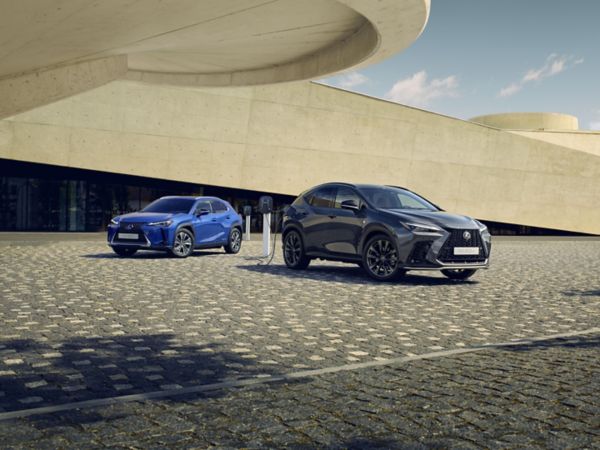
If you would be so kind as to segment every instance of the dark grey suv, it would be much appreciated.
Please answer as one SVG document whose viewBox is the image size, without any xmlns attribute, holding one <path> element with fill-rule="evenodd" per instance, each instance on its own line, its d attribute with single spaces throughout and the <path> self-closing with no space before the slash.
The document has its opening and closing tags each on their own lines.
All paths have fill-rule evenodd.
<svg viewBox="0 0 600 450">
<path fill-rule="evenodd" d="M 382 281 L 397 279 L 410 270 L 439 270 L 448 277 L 454 279 L 467 279 L 479 269 L 488 268 L 491 245 L 491 237 L 485 225 L 469 217 L 447 213 L 413 192 L 399 187 L 340 183 L 328 183 L 316 187 L 301 194 L 286 212 L 283 223 L 283 254 L 286 265 L 293 269 L 305 269 L 314 258 L 340 261 L 359 264 L 372 278 Z"/>
</svg>

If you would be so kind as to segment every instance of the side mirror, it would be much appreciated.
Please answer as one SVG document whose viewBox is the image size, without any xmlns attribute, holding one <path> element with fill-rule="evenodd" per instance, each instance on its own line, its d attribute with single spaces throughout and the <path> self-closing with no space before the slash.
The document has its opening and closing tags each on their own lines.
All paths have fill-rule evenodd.
<svg viewBox="0 0 600 450">
<path fill-rule="evenodd" d="M 198 217 L 209 214 L 210 212 L 209 210 L 205 209 L 201 209 L 196 211 L 195 215 Z"/>
<path fill-rule="evenodd" d="M 341 207 L 342 209 L 351 210 L 357 212 L 360 210 L 359 205 L 353 200 L 346 200 L 341 203 Z"/>
</svg>

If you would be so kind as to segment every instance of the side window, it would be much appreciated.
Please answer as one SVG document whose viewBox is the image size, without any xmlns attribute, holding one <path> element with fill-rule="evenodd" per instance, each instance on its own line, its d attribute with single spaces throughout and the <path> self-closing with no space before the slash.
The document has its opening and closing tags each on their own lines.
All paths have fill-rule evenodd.
<svg viewBox="0 0 600 450">
<path fill-rule="evenodd" d="M 213 207 L 214 212 L 217 213 L 225 212 L 227 209 L 226 205 L 222 202 L 217 200 L 215 200 L 211 202 Z"/>
<path fill-rule="evenodd" d="M 322 188 L 315 191 L 310 201 L 311 206 L 321 208 L 332 208 L 334 201 L 334 188 L 326 187 L 327 188 Z"/>
<path fill-rule="evenodd" d="M 352 200 L 354 201 L 356 205 L 360 205 L 360 199 L 358 195 L 354 191 L 354 190 L 348 187 L 338 187 L 335 202 L 335 208 L 341 209 L 341 204 L 343 201 Z"/>
<path fill-rule="evenodd" d="M 212 213 L 212 209 L 209 201 L 200 201 L 197 205 L 195 210 L 196 214 L 200 212 L 200 210 L 207 210 Z"/>
</svg>

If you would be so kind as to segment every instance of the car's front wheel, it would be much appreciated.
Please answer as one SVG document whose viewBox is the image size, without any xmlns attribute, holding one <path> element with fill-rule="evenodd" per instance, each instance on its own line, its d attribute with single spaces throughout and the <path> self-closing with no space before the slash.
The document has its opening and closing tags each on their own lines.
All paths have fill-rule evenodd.
<svg viewBox="0 0 600 450">
<path fill-rule="evenodd" d="M 305 269 L 310 263 L 310 258 L 306 255 L 302 239 L 300 235 L 297 231 L 291 231 L 285 235 L 283 246 L 283 255 L 285 264 L 292 269 Z"/>
<path fill-rule="evenodd" d="M 236 254 L 240 251 L 242 243 L 242 236 L 241 231 L 237 228 L 233 228 L 229 236 L 228 243 L 224 247 L 225 251 L 229 254 Z"/>
<path fill-rule="evenodd" d="M 188 256 L 193 252 L 194 246 L 194 241 L 192 233 L 184 228 L 177 231 L 175 237 L 173 246 L 170 250 L 171 255 L 180 258 L 184 258 Z"/>
<path fill-rule="evenodd" d="M 132 256 L 137 252 L 137 248 L 125 247 L 112 247 L 113 251 L 119 256 L 122 257 L 127 257 Z"/>
<path fill-rule="evenodd" d="M 406 270 L 402 269 L 397 249 L 395 244 L 388 236 L 382 235 L 376 235 L 367 241 L 363 251 L 363 260 L 362 262 L 363 268 L 371 278 L 380 281 L 390 281 L 398 279 L 406 274 Z"/>
<path fill-rule="evenodd" d="M 441 271 L 443 275 L 451 279 L 458 280 L 465 280 L 469 278 L 475 274 L 476 269 L 446 269 Z"/>
</svg>

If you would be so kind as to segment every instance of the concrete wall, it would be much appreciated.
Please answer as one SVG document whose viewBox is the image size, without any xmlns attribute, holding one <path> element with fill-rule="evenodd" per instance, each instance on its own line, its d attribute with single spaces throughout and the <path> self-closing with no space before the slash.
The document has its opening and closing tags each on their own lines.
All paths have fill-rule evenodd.
<svg viewBox="0 0 600 450">
<path fill-rule="evenodd" d="M 600 157 L 600 132 L 584 131 L 573 132 L 551 131 L 513 131 L 513 133 L 539 140 L 589 153 Z"/>
<path fill-rule="evenodd" d="M 430 0 L 227 0 L 141 0 L 63 0 L 59 1 L 19 0 L 3 2 L 0 22 L 0 119 L 103 84 L 115 78 L 176 86 L 244 86 L 315 79 L 341 71 L 373 64 L 405 49 L 422 33 L 429 16 Z"/>
<path fill-rule="evenodd" d="M 5 158 L 294 195 L 318 183 L 335 180 L 403 185 L 420 193 L 448 210 L 467 214 L 486 220 L 600 234 L 600 156 L 507 132 L 307 82 L 264 87 L 207 89 L 154 86 L 125 81 L 117 81 L 97 89 L 0 122 L 0 157 Z"/>
<path fill-rule="evenodd" d="M 485 115 L 472 118 L 470 121 L 480 124 L 502 129 L 509 130 L 578 130 L 578 121 L 577 117 L 571 115 L 556 113 L 522 112 L 520 113 L 508 113 Z"/>
</svg>

